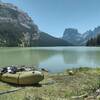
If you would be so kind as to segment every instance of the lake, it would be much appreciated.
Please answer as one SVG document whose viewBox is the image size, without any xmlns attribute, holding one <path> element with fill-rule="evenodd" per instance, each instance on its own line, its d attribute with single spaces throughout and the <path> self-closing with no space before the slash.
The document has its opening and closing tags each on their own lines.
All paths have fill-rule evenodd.
<svg viewBox="0 0 100 100">
<path fill-rule="evenodd" d="M 16 65 L 32 65 L 36 66 L 40 68 L 45 68 L 49 70 L 51 72 L 60 72 L 64 70 L 69 68 L 82 67 L 99 67 L 100 65 L 100 47 L 33 47 L 31 48 L 0 48 L 0 66 Z"/>
</svg>

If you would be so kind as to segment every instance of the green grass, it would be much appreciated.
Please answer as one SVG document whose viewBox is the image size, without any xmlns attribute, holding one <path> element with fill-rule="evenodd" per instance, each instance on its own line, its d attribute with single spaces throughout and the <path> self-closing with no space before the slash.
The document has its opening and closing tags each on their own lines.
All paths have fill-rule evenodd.
<svg viewBox="0 0 100 100">
<path fill-rule="evenodd" d="M 88 67 L 80 68 L 82 67 L 75 69 L 65 70 L 65 71 L 61 73 L 49 74 L 45 74 L 45 79 L 39 84 L 44 84 L 40 87 L 31 86 L 27 86 L 23 89 L 12 93 L 1 95 L 0 96 L 0 100 L 57 100 L 56 98 L 58 98 L 58 100 L 63 100 L 62 99 L 68 100 L 66 99 L 72 100 L 70 99 L 74 96 L 79 96 L 87 93 L 89 95 L 94 95 L 95 97 L 95 92 L 99 87 L 100 89 L 100 68 L 86 68 Z M 13 86 L 5 83 L 0 82 L 0 91 L 3 91 L 15 88 L 17 88 Z M 69 71 L 71 70 L 73 71 L 73 75 L 69 75 Z"/>
</svg>

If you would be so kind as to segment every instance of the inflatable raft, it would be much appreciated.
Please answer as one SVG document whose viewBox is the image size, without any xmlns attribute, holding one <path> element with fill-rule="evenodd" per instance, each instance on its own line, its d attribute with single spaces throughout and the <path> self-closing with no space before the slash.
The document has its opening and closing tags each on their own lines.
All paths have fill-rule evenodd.
<svg viewBox="0 0 100 100">
<path fill-rule="evenodd" d="M 0 76 L 0 80 L 5 82 L 14 84 L 23 85 L 30 85 L 38 83 L 44 79 L 44 74 L 43 76 L 42 72 L 38 71 L 24 71 L 20 72 L 17 72 L 14 74 L 9 73 L 5 73 L 1 75 Z"/>
</svg>

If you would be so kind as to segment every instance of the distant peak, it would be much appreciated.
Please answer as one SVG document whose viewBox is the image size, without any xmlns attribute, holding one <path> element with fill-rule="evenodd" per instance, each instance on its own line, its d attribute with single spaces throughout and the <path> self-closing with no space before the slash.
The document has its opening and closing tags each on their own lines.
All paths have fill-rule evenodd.
<svg viewBox="0 0 100 100">
<path fill-rule="evenodd" d="M 64 35 L 69 34 L 80 34 L 77 29 L 73 28 L 66 28 L 64 32 Z"/>
</svg>

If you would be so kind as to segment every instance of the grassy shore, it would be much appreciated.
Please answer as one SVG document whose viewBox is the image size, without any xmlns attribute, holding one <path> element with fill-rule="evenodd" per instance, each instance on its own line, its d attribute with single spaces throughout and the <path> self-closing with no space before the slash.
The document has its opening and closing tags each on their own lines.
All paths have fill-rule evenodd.
<svg viewBox="0 0 100 100">
<path fill-rule="evenodd" d="M 65 70 L 65 71 L 61 73 L 57 73 L 53 74 L 47 73 L 44 72 L 45 78 L 42 82 L 39 83 L 42 85 L 32 86 L 26 86 L 20 90 L 18 91 L 5 94 L 0 95 L 0 100 L 100 100 L 100 81 L 100 68 L 88 68 L 84 67 L 84 68 L 71 69 L 72 74 L 71 72 L 70 74 L 70 70 Z M 19 88 L 19 86 L 15 86 L 0 82 L 0 92 L 2 91 L 13 90 L 11 89 Z"/>
</svg>

